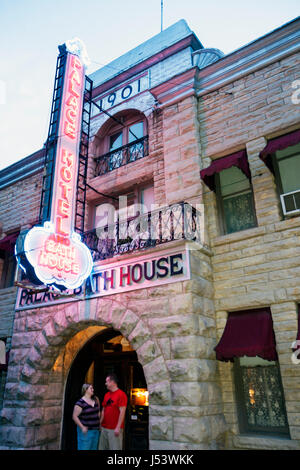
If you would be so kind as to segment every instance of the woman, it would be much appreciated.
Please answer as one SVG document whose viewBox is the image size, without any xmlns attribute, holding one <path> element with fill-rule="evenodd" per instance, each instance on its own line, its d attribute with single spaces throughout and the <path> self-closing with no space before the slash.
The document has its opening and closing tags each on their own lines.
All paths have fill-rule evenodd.
<svg viewBox="0 0 300 470">
<path fill-rule="evenodd" d="M 94 394 L 94 387 L 90 384 L 84 384 L 82 387 L 82 398 L 77 401 L 74 407 L 72 418 L 77 425 L 77 446 L 78 450 L 97 450 L 98 446 L 100 421 L 100 406 L 99 399 Z"/>
</svg>

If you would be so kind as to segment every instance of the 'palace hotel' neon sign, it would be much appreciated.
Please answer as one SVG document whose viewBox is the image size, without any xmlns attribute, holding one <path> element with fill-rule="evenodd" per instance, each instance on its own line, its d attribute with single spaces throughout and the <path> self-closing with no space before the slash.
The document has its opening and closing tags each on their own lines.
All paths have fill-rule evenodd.
<svg viewBox="0 0 300 470">
<path fill-rule="evenodd" d="M 58 134 L 58 141 L 56 151 L 56 158 L 50 220 L 45 222 L 42 227 L 37 226 L 31 229 L 27 234 L 24 241 L 24 252 L 28 261 L 32 266 L 38 279 L 45 284 L 71 289 L 79 287 L 90 274 L 93 266 L 91 254 L 87 246 L 82 243 L 79 235 L 74 231 L 75 207 L 77 186 L 78 160 L 85 76 L 84 65 L 80 57 L 68 51 L 66 61 Z"/>
</svg>

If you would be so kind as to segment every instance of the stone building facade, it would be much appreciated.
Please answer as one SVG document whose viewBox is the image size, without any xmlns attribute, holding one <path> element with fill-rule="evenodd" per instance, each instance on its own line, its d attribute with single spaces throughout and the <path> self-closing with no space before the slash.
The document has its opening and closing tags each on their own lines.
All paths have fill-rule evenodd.
<svg viewBox="0 0 300 470">
<path fill-rule="evenodd" d="M 284 217 L 278 193 L 278 173 L 261 154 L 270 141 L 287 135 L 295 136 L 300 128 L 298 82 L 300 78 L 300 20 L 296 19 L 225 57 L 219 50 L 205 49 L 183 20 L 91 75 L 95 108 L 91 123 L 86 216 L 86 241 L 90 240 L 107 204 L 115 207 L 119 196 L 126 195 L 130 205 L 151 203 L 159 217 L 161 233 L 156 244 L 130 249 L 127 244 L 111 255 L 95 257 L 94 270 L 107 269 L 107 283 L 113 269 L 124 269 L 124 284 L 131 265 L 131 281 L 128 288 L 98 294 L 97 290 L 61 297 L 14 286 L 12 281 L 2 284 L 0 306 L 0 335 L 9 351 L 8 368 L 1 371 L 2 401 L 0 439 L 0 449 L 49 449 L 72 448 L 70 408 L 72 404 L 71 385 L 102 373 L 105 367 L 118 367 L 104 354 L 111 349 L 126 366 L 120 372 L 128 380 L 129 371 L 141 370 L 139 386 L 144 380 L 149 396 L 148 414 L 140 437 L 130 421 L 134 412 L 125 419 L 128 432 L 136 433 L 135 445 L 164 450 L 211 449 L 300 449 L 299 365 L 292 361 L 292 343 L 296 340 L 298 328 L 300 237 L 300 212 Z M 243 370 L 242 363 L 217 361 L 214 349 L 221 339 L 231 313 L 268 309 L 271 315 L 278 357 L 276 368 L 281 378 L 285 426 L 254 426 L 241 420 L 240 407 L 248 404 L 238 389 L 238 368 Z M 42 179 L 43 155 L 41 151 L 0 172 L 2 240 L 36 224 L 38 219 Z M 234 158 L 240 151 L 249 164 L 248 177 L 244 177 L 237 164 L 232 165 L 241 180 L 225 165 L 212 172 L 213 181 L 208 185 L 204 176 L 214 163 Z M 147 262 L 157 262 L 165 259 L 155 283 L 141 283 L 134 269 Z M 241 209 L 232 201 L 231 185 L 238 183 L 234 196 L 241 196 Z M 93 349 L 101 352 L 101 361 L 86 354 Z M 299 140 L 289 146 L 299 155 Z M 130 450 L 132 443 L 129 438 L 124 447 Z M 167 262 L 169 276 L 163 276 Z M 254 406 L 254 394 L 249 401 Z"/>
</svg>

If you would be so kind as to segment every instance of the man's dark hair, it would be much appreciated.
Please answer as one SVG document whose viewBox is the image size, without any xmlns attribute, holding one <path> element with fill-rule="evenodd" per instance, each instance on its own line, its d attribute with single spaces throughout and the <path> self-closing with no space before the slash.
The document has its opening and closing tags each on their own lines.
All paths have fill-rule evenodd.
<svg viewBox="0 0 300 470">
<path fill-rule="evenodd" d="M 114 381 L 118 386 L 118 379 L 116 375 L 117 374 L 111 373 L 107 375 L 108 378 L 112 381 Z"/>
</svg>

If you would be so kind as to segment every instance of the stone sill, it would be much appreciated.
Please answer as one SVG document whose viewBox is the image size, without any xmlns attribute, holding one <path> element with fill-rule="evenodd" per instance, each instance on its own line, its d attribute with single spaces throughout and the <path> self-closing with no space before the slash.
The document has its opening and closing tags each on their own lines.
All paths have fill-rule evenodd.
<svg viewBox="0 0 300 470">
<path fill-rule="evenodd" d="M 233 233 L 216 237 L 212 242 L 212 247 L 219 246 L 226 244 L 240 241 L 252 238 L 263 235 L 267 233 L 278 232 L 295 228 L 300 226 L 300 216 L 297 216 L 289 218 L 264 226 L 262 226 Z M 270 226 L 272 226 L 272 230 L 270 230 Z"/>
<path fill-rule="evenodd" d="M 262 435 L 251 436 L 245 435 L 241 435 L 233 437 L 233 442 L 234 448 L 241 449 L 258 450 L 300 450 L 300 442 L 286 438 L 278 437 L 273 437 Z"/>
<path fill-rule="evenodd" d="M 275 230 L 273 231 L 277 232 L 281 231 L 295 228 L 300 226 L 300 217 L 299 215 L 295 215 L 292 217 L 287 217 L 287 218 L 275 223 Z"/>
<path fill-rule="evenodd" d="M 254 228 L 241 231 L 226 235 L 223 235 L 215 238 L 212 242 L 212 247 L 217 246 L 223 245 L 225 244 L 239 241 L 244 240 L 266 234 L 266 227 L 264 226 L 262 227 L 256 227 Z"/>
</svg>

